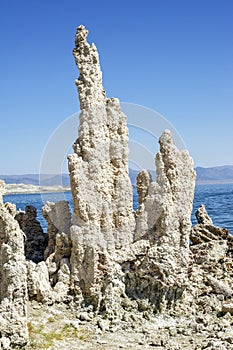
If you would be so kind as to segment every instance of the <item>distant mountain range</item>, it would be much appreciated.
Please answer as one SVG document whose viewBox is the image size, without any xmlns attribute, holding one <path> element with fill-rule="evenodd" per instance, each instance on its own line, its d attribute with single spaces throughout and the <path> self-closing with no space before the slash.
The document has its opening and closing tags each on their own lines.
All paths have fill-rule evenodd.
<svg viewBox="0 0 233 350">
<path fill-rule="evenodd" d="M 69 174 L 63 174 L 59 175 L 51 174 L 40 174 L 42 175 L 36 174 L 26 174 L 24 175 L 0 175 L 0 179 L 5 181 L 4 182 L 7 184 L 29 184 L 39 186 L 37 185 L 46 186 L 52 186 L 56 185 L 69 186 L 70 184 Z"/>
<path fill-rule="evenodd" d="M 196 184 L 214 184 L 229 183 L 233 183 L 233 165 L 227 165 L 225 166 L 219 166 L 206 168 L 202 167 L 196 167 L 195 170 L 197 175 L 196 180 Z M 130 176 L 132 184 L 135 185 L 136 183 L 136 179 L 138 172 L 138 171 L 130 169 Z M 152 178 L 155 179 L 156 175 L 155 171 L 150 171 L 152 175 Z"/>
<path fill-rule="evenodd" d="M 215 184 L 220 183 L 233 183 L 233 165 L 228 165 L 224 166 L 220 166 L 207 168 L 201 167 L 197 167 L 195 168 L 197 175 L 197 184 L 203 184 L 207 183 L 211 184 L 211 183 Z"/>
<path fill-rule="evenodd" d="M 41 174 L 43 175 L 35 174 L 28 174 L 24 175 L 0 175 L 0 179 L 4 180 L 6 184 L 26 184 L 48 186 L 59 185 L 66 186 L 70 186 L 69 174 L 53 175 L 55 174 Z M 197 178 L 196 183 L 199 184 L 208 184 L 229 183 L 233 183 L 233 165 L 228 165 L 224 166 L 220 166 L 207 168 L 201 167 L 196 167 Z M 138 174 L 138 170 L 129 169 L 129 173 L 132 184 L 135 185 L 136 183 L 136 178 Z M 150 171 L 154 180 L 156 175 L 155 171 Z"/>
</svg>

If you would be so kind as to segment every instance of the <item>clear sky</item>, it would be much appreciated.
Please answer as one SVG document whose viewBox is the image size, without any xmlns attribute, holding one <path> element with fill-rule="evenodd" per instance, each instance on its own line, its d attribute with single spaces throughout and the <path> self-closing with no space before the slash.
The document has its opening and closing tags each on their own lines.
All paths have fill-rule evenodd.
<svg viewBox="0 0 233 350">
<path fill-rule="evenodd" d="M 1 44 L 0 67 L 0 114 L 1 118 L 0 123 L 0 174 L 38 173 L 42 151 L 50 136 L 59 124 L 79 109 L 74 80 L 79 76 L 72 55 L 76 27 L 83 23 L 89 30 L 89 42 L 95 42 L 98 48 L 104 77 L 104 86 L 109 97 L 117 97 L 122 101 L 139 104 L 159 112 L 178 130 L 195 162 L 196 166 L 210 166 L 233 164 L 233 0 L 174 0 L 114 1 L 44 0 L 37 1 L 21 0 L 2 0 L 0 10 L 0 40 Z"/>
</svg>

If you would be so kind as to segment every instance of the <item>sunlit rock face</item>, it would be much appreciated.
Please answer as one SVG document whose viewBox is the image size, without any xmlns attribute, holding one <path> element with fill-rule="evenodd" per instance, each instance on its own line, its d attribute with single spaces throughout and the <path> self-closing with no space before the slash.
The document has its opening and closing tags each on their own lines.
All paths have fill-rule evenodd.
<svg viewBox="0 0 233 350">
<path fill-rule="evenodd" d="M 48 223 L 48 245 L 45 251 L 44 256 L 49 277 L 50 284 L 53 290 L 51 294 L 52 299 L 56 301 L 66 301 L 70 288 L 70 266 L 71 244 L 70 236 L 71 216 L 70 209 L 67 201 L 60 201 L 56 203 L 47 202 L 43 208 L 42 211 L 44 217 Z"/>
<path fill-rule="evenodd" d="M 28 299 L 27 288 L 27 272 L 24 251 L 24 235 L 20 228 L 18 223 L 10 213 L 6 206 L 0 203 L 0 349 L 10 349 L 17 345 L 22 346 L 28 341 L 27 316 L 27 303 Z"/>
<path fill-rule="evenodd" d="M 72 272 L 72 282 L 74 290 L 81 288 L 84 295 L 90 299 L 95 298 L 96 289 L 101 288 L 98 284 L 104 271 L 100 271 L 101 260 L 105 260 L 106 255 L 129 244 L 133 241 L 135 222 L 132 206 L 132 188 L 128 173 L 128 130 L 126 124 L 126 116 L 122 113 L 118 99 L 107 99 L 102 83 L 102 73 L 100 67 L 98 53 L 96 47 L 87 43 L 86 38 L 88 33 L 84 26 L 80 26 L 77 30 L 75 41 L 76 46 L 73 53 L 80 75 L 76 83 L 78 90 L 81 110 L 78 137 L 73 147 L 75 152 L 68 157 L 71 185 L 74 207 L 74 213 L 71 230 L 71 238 L 73 245 L 71 260 Z M 85 272 L 82 265 L 86 263 L 88 267 Z"/>
<path fill-rule="evenodd" d="M 194 195 L 195 177 L 195 172 L 193 168 L 193 161 L 187 151 L 179 151 L 173 141 L 170 131 L 165 130 L 159 140 L 160 150 L 157 154 L 155 160 L 157 177 L 155 182 L 151 181 L 148 176 L 145 176 L 145 171 L 138 175 L 139 182 L 143 174 L 145 184 L 144 189 L 145 195 L 139 197 L 141 207 L 136 219 L 137 225 L 136 232 L 136 236 L 143 236 L 146 234 L 159 245 L 168 245 L 172 244 L 174 248 L 183 249 L 187 250 L 191 226 L 191 220 L 190 220 Z"/>
<path fill-rule="evenodd" d="M 69 167 L 74 207 L 74 213 L 71 229 L 72 252 L 71 257 L 71 287 L 76 295 L 80 295 L 90 303 L 100 304 L 100 300 L 104 300 L 107 289 L 109 293 L 109 286 L 113 284 L 113 276 L 108 273 L 115 270 L 115 279 L 118 279 L 119 286 L 124 279 L 122 294 L 126 293 L 131 298 L 144 296 L 159 307 L 169 293 L 169 299 L 174 300 L 180 296 L 187 280 L 187 267 L 189 259 L 189 237 L 191 226 L 190 218 L 193 198 L 195 178 L 192 160 L 186 151 L 179 151 L 175 146 L 169 131 L 165 131 L 160 139 L 160 151 L 156 157 L 157 179 L 153 183 L 149 173 L 145 171 L 138 175 L 139 208 L 135 216 L 132 210 L 132 188 L 128 174 L 128 133 L 125 116 L 121 111 L 118 99 L 107 99 L 102 83 L 102 76 L 97 49 L 93 44 L 89 45 L 86 40 L 88 32 L 84 26 L 79 26 L 76 33 L 74 55 L 80 74 L 76 82 L 78 89 L 81 111 L 78 138 L 74 145 L 74 154 L 69 156 Z M 131 261 L 135 247 L 134 242 L 144 241 L 137 244 L 138 257 Z M 148 281 L 149 286 L 146 286 L 144 278 L 145 273 L 149 274 Z M 119 249 L 127 251 L 125 256 Z M 116 297 L 119 293 L 110 292 Z"/>
<path fill-rule="evenodd" d="M 74 154 L 69 156 L 69 166 L 75 214 L 73 222 L 86 240 L 105 248 L 109 251 L 115 248 L 119 248 L 133 241 L 134 219 L 132 207 L 132 189 L 128 173 L 128 130 L 126 124 L 126 116 L 122 113 L 118 99 L 107 99 L 102 83 L 102 73 L 100 67 L 98 53 L 96 47 L 87 43 L 86 39 L 88 32 L 82 25 L 77 30 L 75 41 L 76 46 L 73 52 L 74 58 L 80 72 L 80 76 L 76 82 L 78 89 L 81 111 L 78 138 L 74 145 Z"/>
<path fill-rule="evenodd" d="M 145 255 L 140 257 L 131 268 L 133 273 L 126 266 L 126 285 L 127 293 L 135 298 L 145 296 L 161 311 L 172 305 L 181 295 L 188 283 L 189 247 L 189 240 L 191 227 L 191 223 L 190 219 L 194 194 L 195 178 L 195 173 L 193 169 L 193 162 L 187 151 L 179 151 L 174 143 L 170 132 L 166 129 L 159 140 L 160 150 L 157 154 L 155 160 L 157 177 L 155 182 L 152 182 L 150 177 L 146 171 L 142 171 L 138 176 L 137 183 L 137 187 L 139 190 L 139 210 L 137 211 L 135 237 L 136 242 L 143 239 L 149 241 L 150 245 Z"/>
<path fill-rule="evenodd" d="M 198 222 L 195 226 L 193 226 L 191 231 L 190 238 L 192 246 L 197 246 L 201 244 L 212 243 L 214 244 L 219 243 L 222 245 L 224 241 L 227 245 L 227 256 L 233 257 L 233 237 L 227 228 L 218 227 L 214 225 L 212 220 L 208 214 L 204 205 L 201 205 L 198 209 L 195 214 Z M 194 249 L 194 247 L 191 248 Z"/>
<path fill-rule="evenodd" d="M 71 215 L 68 203 L 67 201 L 60 201 L 56 203 L 47 202 L 42 209 L 42 213 L 48 224 L 48 244 L 44 252 L 44 260 L 36 264 L 32 261 L 27 261 L 28 277 L 28 289 L 30 298 L 35 299 L 40 302 L 47 302 L 51 303 L 56 302 L 65 301 L 69 298 L 70 284 L 70 264 L 71 246 L 70 235 Z"/>
</svg>

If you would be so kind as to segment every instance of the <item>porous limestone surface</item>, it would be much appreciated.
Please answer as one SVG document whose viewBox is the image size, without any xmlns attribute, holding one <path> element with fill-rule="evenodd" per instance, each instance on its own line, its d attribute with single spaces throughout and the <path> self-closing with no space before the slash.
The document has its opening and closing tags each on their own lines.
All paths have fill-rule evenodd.
<svg viewBox="0 0 233 350">
<path fill-rule="evenodd" d="M 145 170 L 140 171 L 137 177 L 136 188 L 137 188 L 138 198 L 139 207 L 138 212 L 142 210 L 142 205 L 145 199 L 148 194 L 149 187 L 152 181 L 152 177 L 149 171 Z"/>
<path fill-rule="evenodd" d="M 198 209 L 195 214 L 198 222 L 198 224 L 211 225 L 213 225 L 213 221 L 212 220 L 209 216 L 204 205 L 202 204 Z"/>
<path fill-rule="evenodd" d="M 66 201 L 59 201 L 61 202 L 53 203 L 47 202 L 42 211 L 44 217 L 48 223 L 48 245 L 44 256 L 48 272 L 50 284 L 53 287 L 52 300 L 57 301 L 67 301 L 70 289 L 70 280 L 71 270 L 70 266 L 71 246 L 70 234 L 71 218 L 71 214 L 68 202 Z"/>
<path fill-rule="evenodd" d="M 102 297 L 100 291 L 106 288 L 105 284 L 110 285 L 113 281 L 115 272 L 106 275 L 106 271 L 117 270 L 116 266 L 112 267 L 111 257 L 114 251 L 130 244 L 133 240 L 135 221 L 132 205 L 132 188 L 128 173 L 128 130 L 126 124 L 126 116 L 121 112 L 119 100 L 107 98 L 102 83 L 102 76 L 97 49 L 93 44 L 89 45 L 86 39 L 88 32 L 83 25 L 77 29 L 75 41 L 74 57 L 80 73 L 79 78 L 75 81 L 78 89 L 81 110 L 78 137 L 73 147 L 74 153 L 68 157 L 74 212 L 71 229 L 72 250 L 71 255 L 71 288 L 76 295 L 82 295 L 85 300 L 93 303 L 99 308 Z M 112 281 L 107 283 L 107 278 Z"/>
<path fill-rule="evenodd" d="M 126 124 L 126 116 L 122 113 L 118 99 L 107 99 L 102 83 L 102 76 L 97 49 L 93 44 L 89 45 L 86 39 L 88 31 L 81 25 L 77 30 L 75 42 L 76 46 L 73 52 L 76 63 L 80 72 L 80 76 L 76 81 L 78 89 L 81 110 L 78 137 L 74 145 L 74 154 L 69 156 L 69 166 L 74 207 L 73 225 L 77 227 L 76 231 L 79 236 L 83 236 L 88 245 L 98 246 L 109 251 L 115 248 L 119 248 L 133 241 L 134 219 L 132 204 L 132 189 L 128 173 L 128 130 Z"/>
<path fill-rule="evenodd" d="M 194 194 L 195 178 L 195 172 L 193 166 L 193 161 L 187 151 L 179 151 L 173 141 L 170 131 L 165 130 L 159 140 L 160 146 L 160 150 L 156 156 L 156 168 L 157 178 L 153 183 L 147 172 L 143 171 L 138 175 L 137 184 L 140 195 L 139 200 L 140 207 L 136 214 L 136 225 L 135 240 L 145 239 L 150 242 L 150 247 L 145 255 L 140 257 L 134 262 L 134 266 L 125 266 L 126 276 L 127 293 L 132 297 L 137 298 L 148 297 L 151 302 L 156 305 L 159 310 L 171 306 L 176 299 L 180 298 L 188 282 L 188 270 L 190 250 L 189 249 L 189 238 L 191 227 L 191 223 L 190 219 Z"/>
<path fill-rule="evenodd" d="M 69 156 L 69 167 L 74 208 L 74 213 L 71 229 L 71 288 L 74 294 L 81 296 L 86 303 L 92 303 L 97 308 L 114 315 L 121 307 L 121 298 L 148 298 L 155 308 L 165 308 L 181 296 L 187 282 L 187 268 L 189 257 L 189 234 L 191 227 L 190 217 L 194 190 L 195 176 L 192 160 L 186 151 L 179 151 L 174 144 L 170 132 L 166 130 L 160 138 L 160 151 L 156 156 L 157 180 L 152 183 L 150 174 L 145 171 L 138 175 L 138 186 L 140 207 L 135 217 L 132 208 L 132 189 L 128 174 L 128 133 L 125 115 L 121 112 L 118 99 L 107 99 L 102 83 L 102 73 L 100 67 L 98 53 L 95 46 L 87 43 L 87 31 L 83 25 L 77 28 L 74 55 L 80 74 L 77 82 L 81 111 L 78 138 L 74 145 L 74 154 Z M 142 238 L 150 242 L 149 248 L 135 257 L 131 250 L 131 244 Z M 128 251 L 125 256 L 120 250 Z"/>
<path fill-rule="evenodd" d="M 9 212 L 7 208 L 2 204 L 0 204 L 0 349 L 9 349 L 17 345 L 22 345 L 26 343 L 28 339 L 27 316 L 27 311 L 26 304 L 28 300 L 27 285 L 27 275 L 26 262 L 24 252 L 24 235 L 20 228 L 18 223 Z"/>
<path fill-rule="evenodd" d="M 221 245 L 224 241 L 227 245 L 227 255 L 233 257 L 233 237 L 227 228 L 216 227 L 213 223 L 206 210 L 204 205 L 201 205 L 198 209 L 195 214 L 198 221 L 198 224 L 192 227 L 190 234 L 190 239 L 193 245 L 215 241 L 220 241 Z"/>
<path fill-rule="evenodd" d="M 44 253 L 45 261 L 50 255 L 50 254 L 54 253 L 56 246 L 56 238 L 57 234 L 61 234 L 62 233 L 66 235 L 68 240 L 68 238 L 70 235 L 71 218 L 71 214 L 68 201 L 60 201 L 56 203 L 51 202 L 47 202 L 42 209 L 43 216 L 48 223 L 48 227 L 47 231 L 48 235 L 48 244 Z"/>
<path fill-rule="evenodd" d="M 71 246 L 70 235 L 71 215 L 68 203 L 67 201 L 61 201 L 56 203 L 51 202 L 47 202 L 42 209 L 43 216 L 48 221 L 48 244 L 44 253 L 44 260 L 37 264 L 30 260 L 27 261 L 28 278 L 28 289 L 30 298 L 42 302 L 51 303 L 65 301 L 69 298 L 70 284 L 70 264 Z"/>
</svg>

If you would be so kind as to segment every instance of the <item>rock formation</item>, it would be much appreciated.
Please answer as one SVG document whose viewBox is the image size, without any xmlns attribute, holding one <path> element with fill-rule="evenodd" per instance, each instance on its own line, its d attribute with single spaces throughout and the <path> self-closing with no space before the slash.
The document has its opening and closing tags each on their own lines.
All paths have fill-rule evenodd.
<svg viewBox="0 0 233 350">
<path fill-rule="evenodd" d="M 191 231 L 190 238 L 193 245 L 210 242 L 217 241 L 221 244 L 226 241 L 227 247 L 227 255 L 233 257 L 233 237 L 230 233 L 228 229 L 224 228 L 217 227 L 213 224 L 212 220 L 209 216 L 204 205 L 202 205 L 195 213 L 198 223 L 198 224 L 193 227 Z"/>
<path fill-rule="evenodd" d="M 143 204 L 143 203 L 145 199 L 148 194 L 149 187 L 152 181 L 152 177 L 150 173 L 147 170 L 143 170 L 138 174 L 137 179 L 136 185 L 138 196 L 138 202 L 139 204 L 138 213 L 142 212 L 144 207 Z"/>
<path fill-rule="evenodd" d="M 188 338 L 188 349 L 232 349 L 233 326 L 233 239 L 228 230 L 214 226 L 204 206 L 200 207 L 196 214 L 198 224 L 192 228 L 190 220 L 194 193 L 195 174 L 192 160 L 187 151 L 178 150 L 169 131 L 165 130 L 159 140 L 160 148 L 155 160 L 157 177 L 153 182 L 149 171 L 143 170 L 138 174 L 137 185 L 139 208 L 135 213 L 132 209 L 132 188 L 128 174 L 128 132 L 124 115 L 116 98 L 108 99 L 102 85 L 102 74 L 96 47 L 87 43 L 87 30 L 81 25 L 77 30 L 73 54 L 80 73 L 77 83 L 81 110 L 78 137 L 74 145 L 74 154 L 68 157 L 74 211 L 72 219 L 68 202 L 46 203 L 42 210 L 48 225 L 47 239 L 36 219 L 35 207 L 27 206 L 25 212 L 16 212 L 15 206 L 9 203 L 3 204 L 4 184 L 0 180 L 0 349 L 8 349 L 25 344 L 28 338 L 26 304 L 28 299 L 49 305 L 64 305 L 75 313 L 75 324 L 89 322 L 101 332 L 110 330 L 115 333 L 118 327 L 135 329 L 143 334 L 143 345 L 153 345 L 161 349 L 182 349 Z M 144 322 L 151 327 L 150 331 L 156 339 L 146 341 Z M 172 341 L 176 338 L 181 341 L 180 345 Z"/>
<path fill-rule="evenodd" d="M 144 210 L 141 209 L 136 221 L 137 225 L 136 230 L 136 239 L 141 236 L 142 238 L 148 231 L 152 230 L 151 236 L 154 236 L 157 242 L 160 241 L 162 245 L 168 245 L 172 242 L 177 248 L 181 245 L 181 249 L 187 250 L 191 225 L 190 219 L 194 194 L 195 178 L 195 173 L 193 169 L 193 162 L 187 151 L 179 151 L 175 146 L 169 131 L 165 130 L 159 141 L 160 145 L 160 150 L 156 156 L 156 167 L 157 177 L 155 183 L 147 180 L 146 189 L 147 195 L 142 197 L 144 197 L 142 202 Z M 140 180 L 141 173 L 137 176 Z"/>
<path fill-rule="evenodd" d="M 25 206 L 25 212 L 21 211 L 16 213 L 15 218 L 18 222 L 21 229 L 24 233 L 26 237 L 25 242 L 25 254 L 27 260 L 31 260 L 36 263 L 44 260 L 44 251 L 47 245 L 47 236 L 44 232 L 39 222 L 36 218 L 37 214 L 36 208 L 32 206 Z"/>
<path fill-rule="evenodd" d="M 54 297 L 57 301 L 66 299 L 70 288 L 70 266 L 71 244 L 70 237 L 71 215 L 68 202 L 66 201 L 61 201 L 57 203 L 51 203 L 47 202 L 42 211 L 44 216 L 48 223 L 48 238 L 49 236 L 48 246 L 45 252 L 45 259 L 48 270 L 49 277 L 50 283 L 53 288 L 54 293 L 55 293 Z"/>
<path fill-rule="evenodd" d="M 61 202 L 53 203 L 47 202 L 42 209 L 42 213 L 44 217 L 48 224 L 48 244 L 44 253 L 44 259 L 46 260 L 49 256 L 55 252 L 56 248 L 56 238 L 58 234 L 64 233 L 68 237 L 70 236 L 71 216 L 69 205 L 67 201 L 59 201 Z M 70 252 L 67 253 L 62 255 L 70 256 Z"/>
<path fill-rule="evenodd" d="M 132 207 L 132 191 L 128 174 L 128 132 L 125 115 L 121 111 L 118 99 L 107 99 L 102 84 L 102 75 L 99 62 L 98 53 L 94 45 L 89 45 L 86 40 L 88 32 L 82 25 L 77 30 L 75 42 L 76 47 L 73 51 L 75 60 L 80 72 L 80 76 L 76 83 L 78 88 L 81 111 L 80 117 L 79 136 L 74 146 L 74 154 L 69 156 L 69 165 L 75 217 L 73 223 L 77 228 L 79 236 L 83 236 L 85 241 L 92 241 L 92 245 L 100 245 L 110 251 L 115 248 L 119 248 L 133 241 L 134 217 Z"/>
<path fill-rule="evenodd" d="M 74 207 L 74 215 L 71 230 L 72 249 L 71 260 L 71 284 L 74 294 L 79 295 L 87 303 L 93 303 L 98 309 L 104 302 L 106 310 L 118 300 L 115 310 L 120 308 L 121 301 L 120 294 L 131 299 L 146 298 L 159 310 L 162 304 L 170 304 L 181 295 L 187 282 L 187 269 L 189 258 L 189 237 L 191 226 L 190 218 L 192 206 L 195 178 L 192 161 L 187 152 L 181 152 L 175 147 L 170 132 L 166 130 L 160 139 L 160 151 L 156 157 L 157 175 L 157 182 L 152 182 L 150 174 L 145 171 L 138 175 L 139 208 L 136 219 L 132 210 L 132 188 L 128 175 L 128 134 L 125 117 L 121 111 L 118 100 L 107 98 L 102 85 L 102 76 L 96 47 L 87 43 L 86 39 L 88 31 L 81 25 L 77 30 L 75 43 L 76 47 L 73 52 L 81 76 L 75 81 L 78 88 L 81 110 L 79 132 L 79 136 L 74 145 L 74 154 L 69 156 L 69 167 Z"/>
<path fill-rule="evenodd" d="M 0 203 L 0 349 L 9 349 L 17 345 L 22 345 L 26 343 L 28 338 L 27 321 L 27 303 L 28 299 L 27 290 L 27 272 L 24 251 L 24 235 L 17 222 L 2 203 Z"/>
<path fill-rule="evenodd" d="M 47 202 L 42 209 L 43 216 L 48 221 L 48 244 L 44 254 L 44 260 L 37 264 L 32 261 L 27 261 L 28 275 L 28 289 L 30 298 L 35 299 L 41 302 L 48 302 L 50 303 L 62 301 L 67 301 L 70 288 L 70 264 L 71 246 L 70 235 L 71 215 L 67 201 L 59 201 L 61 202 L 53 203 Z"/>
<path fill-rule="evenodd" d="M 209 216 L 204 205 L 201 205 L 198 210 L 197 210 L 195 214 L 198 222 L 198 224 L 211 225 L 213 225 L 212 219 Z"/>
<path fill-rule="evenodd" d="M 107 99 L 102 84 L 102 75 L 99 62 L 98 53 L 94 45 L 89 45 L 86 40 L 88 31 L 81 25 L 77 30 L 75 42 L 76 47 L 73 51 L 75 60 L 80 72 L 79 79 L 75 81 L 78 88 L 81 111 L 78 138 L 74 145 L 74 154 L 69 156 L 69 167 L 74 208 L 73 224 L 71 228 L 72 252 L 71 260 L 72 270 L 72 282 L 74 290 L 78 291 L 89 297 L 95 299 L 96 289 L 101 288 L 99 281 L 104 273 L 100 268 L 102 260 L 107 260 L 106 254 L 127 245 L 133 241 L 133 234 L 135 222 L 132 206 L 132 189 L 128 173 L 128 130 L 126 124 L 126 117 L 121 111 L 118 99 Z"/>
<path fill-rule="evenodd" d="M 136 298 L 148 298 L 151 303 L 155 305 L 155 309 L 160 310 L 171 306 L 173 302 L 180 298 L 188 282 L 189 246 L 189 238 L 191 227 L 191 223 L 190 219 L 191 215 L 195 181 L 195 173 L 193 169 L 193 161 L 186 151 L 179 151 L 174 144 L 170 132 L 166 130 L 161 137 L 159 141 L 160 145 L 160 150 L 156 157 L 156 167 L 157 177 L 155 182 L 151 182 L 151 177 L 144 171 L 138 175 L 137 182 L 137 188 L 139 188 L 139 202 L 140 206 L 137 213 L 135 237 L 136 241 L 145 240 L 149 242 L 149 246 L 145 255 L 141 254 L 129 267 L 125 267 L 126 277 L 126 291 L 129 296 Z"/>
<path fill-rule="evenodd" d="M 177 308 L 178 312 L 188 316 L 193 315 L 196 323 L 195 330 L 196 334 L 206 334 L 209 340 L 209 346 L 200 348 L 213 349 L 220 346 L 224 349 L 231 349 L 233 344 L 232 337 L 228 337 L 232 332 L 233 319 L 231 315 L 233 315 L 232 303 L 233 289 L 233 262 L 231 252 L 232 240 L 232 236 L 228 235 L 225 229 L 219 228 L 214 226 L 211 219 L 206 211 L 204 206 L 201 206 L 196 213 L 199 224 L 192 228 L 191 238 L 192 240 L 189 269 L 189 284 L 187 287 L 184 298 Z M 203 345 L 203 340 L 199 342 Z"/>
</svg>

